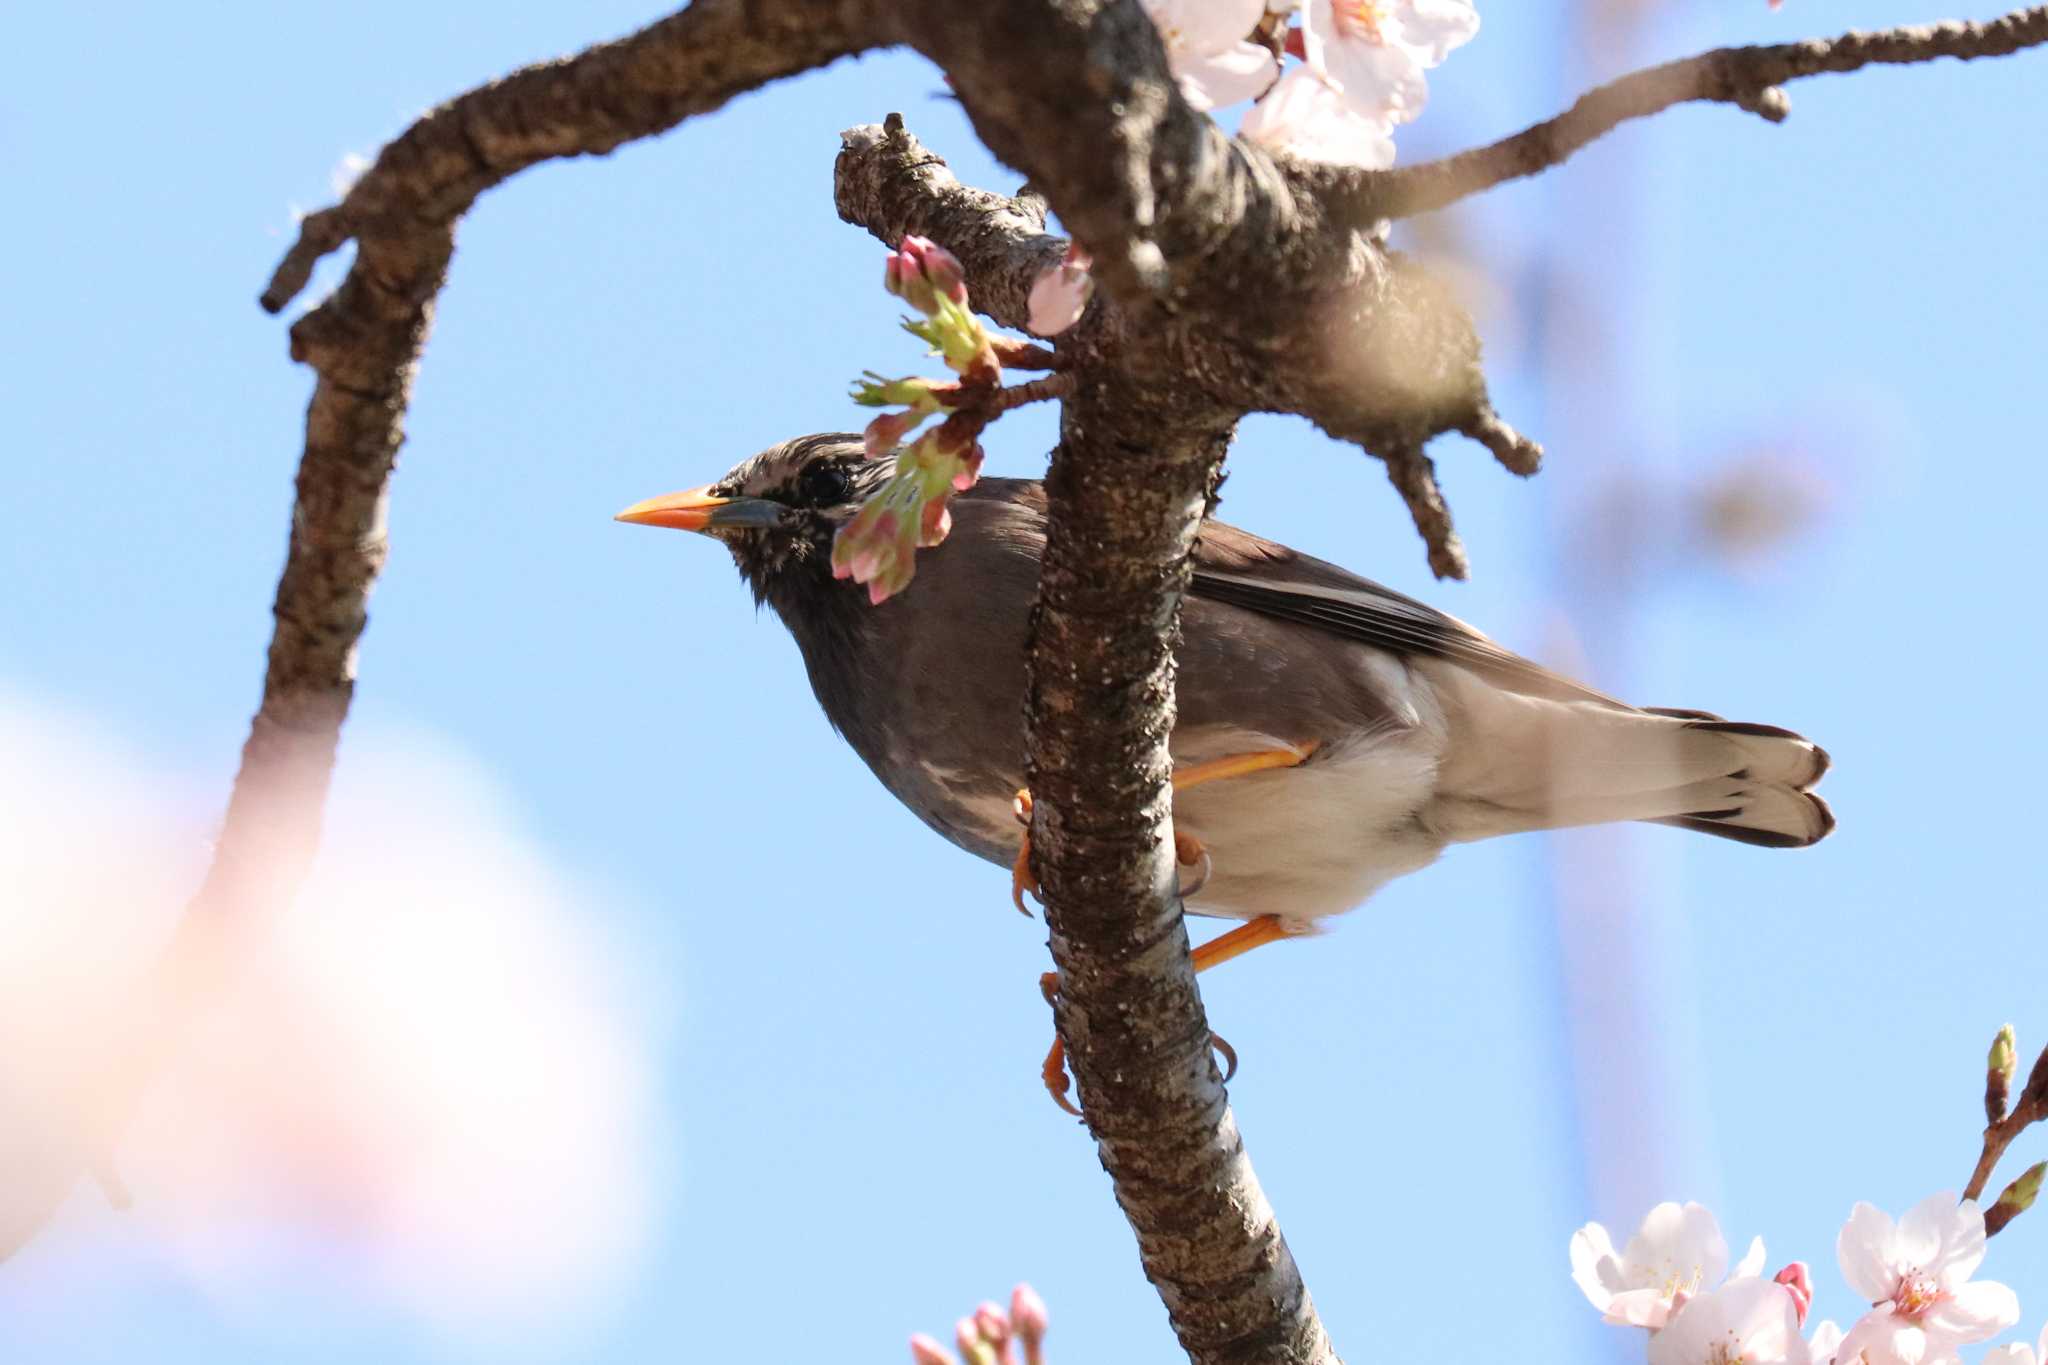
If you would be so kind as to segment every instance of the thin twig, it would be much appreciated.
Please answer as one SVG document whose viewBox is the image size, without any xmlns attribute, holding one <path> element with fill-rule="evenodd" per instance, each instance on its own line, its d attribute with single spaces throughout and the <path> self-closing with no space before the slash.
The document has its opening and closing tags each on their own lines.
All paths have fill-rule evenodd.
<svg viewBox="0 0 2048 1365">
<path fill-rule="evenodd" d="M 1072 373 L 1066 372 L 997 389 L 988 398 L 978 405 L 992 417 L 1029 403 L 1053 399 L 1064 399 L 1074 392 L 1076 380 Z"/>
<path fill-rule="evenodd" d="M 1414 166 L 1353 176 L 1329 194 L 1352 221 L 1404 217 L 1439 209 L 1496 185 L 1535 174 L 1556 165 L 1626 121 L 1650 116 L 1684 102 L 1726 102 L 1778 123 L 1791 109 L 1781 84 L 1815 75 L 1850 72 L 1869 65 L 1919 64 L 1950 56 L 1962 60 L 2003 56 L 2048 42 L 2048 5 L 2020 9 L 1984 23 L 1950 21 L 1785 44 L 1720 49 L 1627 75 L 1584 95 L 1564 113 L 1490 145 Z"/>
</svg>

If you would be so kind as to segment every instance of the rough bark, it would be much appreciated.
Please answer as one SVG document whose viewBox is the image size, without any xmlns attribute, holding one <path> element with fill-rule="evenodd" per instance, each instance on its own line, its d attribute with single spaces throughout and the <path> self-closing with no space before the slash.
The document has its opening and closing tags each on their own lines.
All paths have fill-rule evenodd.
<svg viewBox="0 0 2048 1365">
<path fill-rule="evenodd" d="M 1137 387 L 1100 369 L 1085 374 L 1062 414 L 1062 437 L 1046 481 L 1052 515 L 1033 630 L 1027 719 L 1037 855 L 1061 985 L 1056 1012 L 1086 1120 L 1182 1345 L 1202 1365 L 1327 1362 L 1337 1359 L 1244 1149 L 1212 1056 L 1209 1030 L 1190 961 L 1170 837 L 1169 738 L 1174 717 L 1172 648 L 1195 535 L 1236 418 L 1189 392 Z"/>
</svg>

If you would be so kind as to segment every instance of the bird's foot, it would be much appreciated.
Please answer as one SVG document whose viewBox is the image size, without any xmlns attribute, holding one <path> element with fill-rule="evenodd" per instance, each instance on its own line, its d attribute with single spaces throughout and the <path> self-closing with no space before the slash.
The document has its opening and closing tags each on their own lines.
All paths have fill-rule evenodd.
<svg viewBox="0 0 2048 1365">
<path fill-rule="evenodd" d="M 1083 1114 L 1069 1097 L 1071 1083 L 1063 1041 L 1056 1035 L 1042 1064 L 1041 1078 L 1050 1097 L 1060 1108 L 1077 1117 Z M 1211 1031 L 1210 1046 L 1224 1062 L 1222 1080 L 1226 1085 L 1233 1079 L 1238 1068 L 1238 1057 L 1233 1046 L 1219 1034 Z M 1059 979 L 1057 972 L 1048 972 L 1041 975 L 1040 989 L 1049 1006 L 1054 1004 L 1058 993 Z"/>
<path fill-rule="evenodd" d="M 1012 810 L 1023 831 L 1012 869 L 1012 901 L 1018 911 L 1028 917 L 1032 913 L 1025 902 L 1026 892 L 1042 902 L 1042 889 L 1031 867 L 1031 848 L 1030 827 L 1032 800 L 1029 789 L 1020 789 L 1013 800 Z M 1205 886 L 1211 874 L 1213 864 L 1205 845 L 1196 837 L 1175 832 L 1176 861 L 1182 866 L 1199 868 L 1194 876 L 1180 887 L 1179 893 L 1183 898 L 1195 895 Z"/>
</svg>

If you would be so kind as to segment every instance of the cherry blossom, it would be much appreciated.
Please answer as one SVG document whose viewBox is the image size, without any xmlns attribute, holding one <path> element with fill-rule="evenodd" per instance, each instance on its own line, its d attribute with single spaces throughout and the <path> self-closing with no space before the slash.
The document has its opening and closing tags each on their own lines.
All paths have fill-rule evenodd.
<svg viewBox="0 0 2048 1365">
<path fill-rule="evenodd" d="M 1728 1247 L 1714 1215 L 1700 1204 L 1665 1202 L 1654 1207 L 1618 1256 L 1604 1226 L 1590 1222 L 1572 1237 L 1570 1249 L 1574 1280 L 1609 1323 L 1661 1329 L 1688 1300 L 1719 1286 L 1728 1268 Z M 1766 1255 L 1761 1238 L 1755 1239 L 1734 1273 L 1736 1282 L 1758 1278 Z M 1790 1305 L 1792 1298 L 1783 1285 L 1774 1285 Z"/>
<path fill-rule="evenodd" d="M 2048 1327 L 2044 1327 L 2037 1344 L 2013 1343 L 1992 1349 L 1982 1358 L 1982 1365 L 2041 1365 L 2048 1360 Z"/>
<path fill-rule="evenodd" d="M 2016 1323 L 2020 1312 L 2015 1294 L 2003 1284 L 1969 1280 L 1985 1256 L 1986 1236 L 1982 1214 L 1974 1200 L 1957 1204 L 1952 1193 L 1935 1194 L 1906 1213 L 1898 1222 L 1868 1203 L 1857 1203 L 1838 1238 L 1838 1255 L 1843 1275 L 1853 1289 L 1876 1306 L 1845 1335 L 1836 1358 L 1866 1365 L 1918 1365 L 1952 1356 L 1957 1345 L 1985 1340 Z"/>
<path fill-rule="evenodd" d="M 1369 169 L 1385 169 L 1395 161 L 1392 122 L 1360 113 L 1332 80 L 1309 66 L 1296 66 L 1283 75 L 1271 93 L 1245 116 L 1241 133 L 1248 140 L 1306 159 Z"/>
<path fill-rule="evenodd" d="M 1688 1300 L 1648 1342 L 1648 1365 L 1809 1365 L 1809 1344 L 1800 1336 L 1795 1298 L 1784 1285 L 1748 1276 Z"/>
<path fill-rule="evenodd" d="M 1831 1319 L 1820 1322 L 1809 1339 L 1808 1349 L 1811 1365 L 1832 1365 L 1844 1336 L 1843 1329 Z"/>
<path fill-rule="evenodd" d="M 1472 39 L 1480 24 L 1470 0 L 1313 0 L 1306 22 L 1305 47 L 1309 63 L 1334 79 L 1353 108 L 1364 115 L 1397 123 L 1412 121 L 1421 111 L 1428 97 L 1424 71 L 1440 64 L 1452 49 Z"/>
<path fill-rule="evenodd" d="M 1246 39 L 1265 13 L 1265 0 L 1143 0 L 1144 8 L 1158 30 L 1183 97 L 1197 110 L 1205 111 L 1255 97 L 1272 84 L 1278 64 L 1269 50 Z"/>
</svg>

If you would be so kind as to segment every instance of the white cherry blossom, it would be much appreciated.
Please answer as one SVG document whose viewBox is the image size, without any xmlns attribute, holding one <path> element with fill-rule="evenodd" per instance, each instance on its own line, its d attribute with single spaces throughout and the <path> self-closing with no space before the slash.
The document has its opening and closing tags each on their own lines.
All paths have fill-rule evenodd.
<svg viewBox="0 0 2048 1365">
<path fill-rule="evenodd" d="M 1689 1299 L 1717 1288 L 1728 1270 L 1728 1246 L 1712 1213 L 1699 1204 L 1665 1202 L 1654 1207 L 1618 1255 L 1604 1226 L 1589 1222 L 1573 1236 L 1570 1246 L 1573 1279 L 1609 1323 L 1660 1329 Z M 1735 1282 L 1760 1276 L 1766 1252 L 1758 1237 L 1735 1269 Z M 1781 1284 L 1775 1286 L 1790 1303 L 1791 1297 Z"/>
<path fill-rule="evenodd" d="M 1275 89 L 1246 115 L 1241 132 L 1246 139 L 1309 160 L 1381 170 L 1394 164 L 1395 154 L 1391 122 L 1360 113 L 1333 82 L 1308 66 L 1296 66 L 1283 75 Z"/>
<path fill-rule="evenodd" d="M 1832 1365 L 1844 1336 L 1843 1329 L 1831 1319 L 1819 1323 L 1809 1339 L 1808 1346 L 1809 1355 L 1812 1365 Z"/>
<path fill-rule="evenodd" d="M 1313 0 L 1305 25 L 1305 48 L 1310 64 L 1328 73 L 1358 112 L 1397 123 L 1412 121 L 1421 111 L 1428 97 L 1424 71 L 1440 64 L 1450 50 L 1472 39 L 1480 22 L 1470 0 Z"/>
<path fill-rule="evenodd" d="M 1782 1284 L 1748 1276 L 1688 1300 L 1648 1342 L 1648 1365 L 1809 1365 L 1809 1344 L 1800 1336 L 1797 1307 L 1792 1294 Z"/>
<path fill-rule="evenodd" d="M 2013 1343 L 1994 1348 L 1983 1357 L 1981 1365 L 2041 1365 L 2048 1360 L 2048 1327 L 2045 1327 L 2037 1344 Z"/>
<path fill-rule="evenodd" d="M 1918 1204 L 1897 1221 L 1867 1203 L 1856 1204 L 1837 1241 L 1842 1274 L 1853 1289 L 1876 1306 L 1843 1337 L 1836 1359 L 1861 1365 L 1922 1365 L 1952 1357 L 1957 1346 L 1988 1339 L 2016 1323 L 2020 1312 L 2015 1294 L 2003 1284 L 1970 1280 L 1985 1256 L 1986 1236 L 1982 1214 L 1973 1200 L 1957 1204 L 1953 1195 L 1943 1192 Z"/>
<path fill-rule="evenodd" d="M 1143 0 L 1143 6 L 1159 33 L 1183 97 L 1198 110 L 1205 111 L 1255 97 L 1271 85 L 1277 73 L 1277 61 L 1268 49 L 1246 39 L 1265 14 L 1265 0 Z"/>
</svg>

